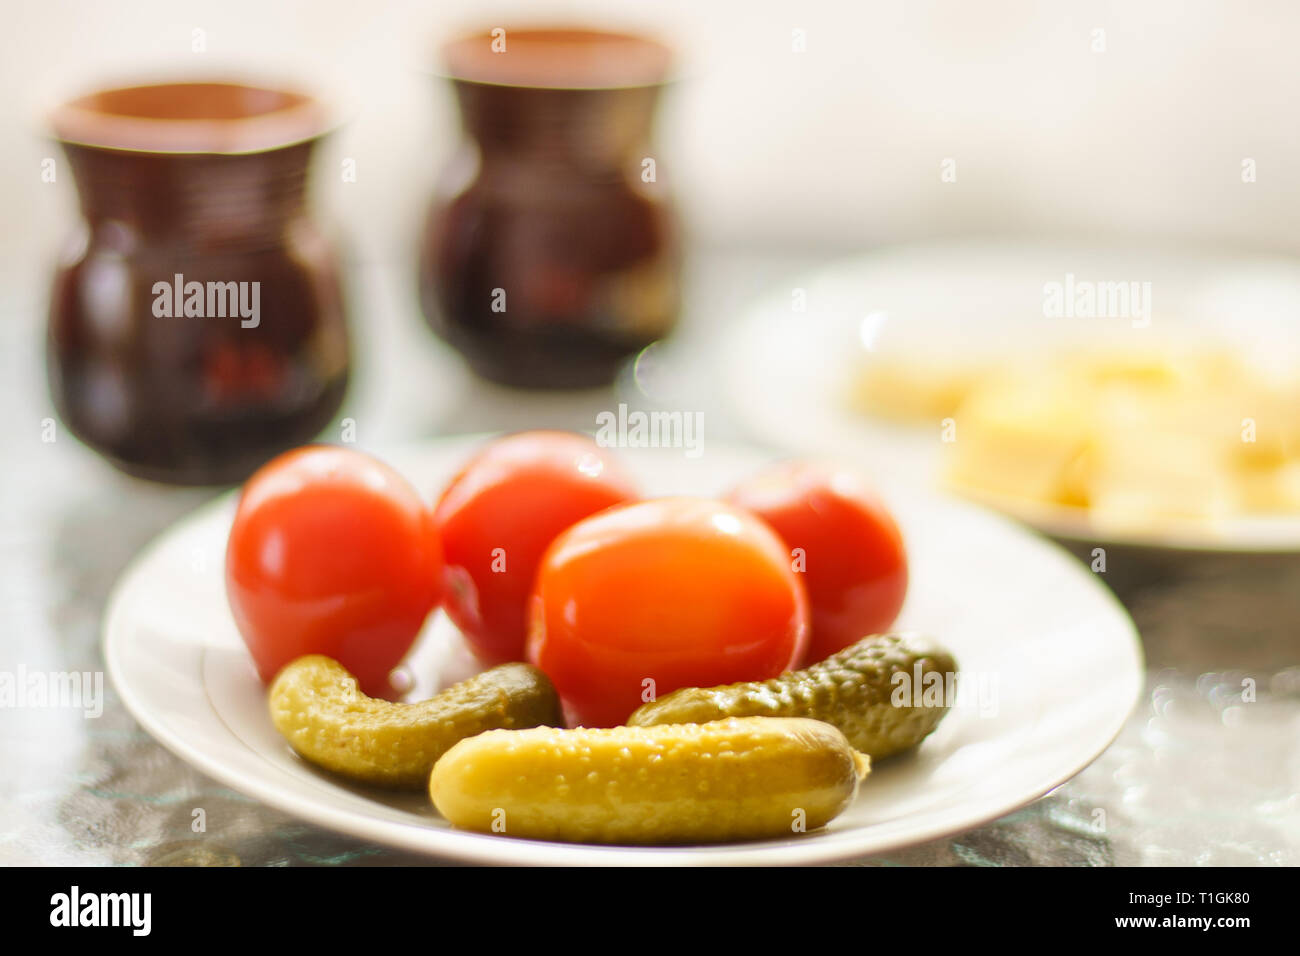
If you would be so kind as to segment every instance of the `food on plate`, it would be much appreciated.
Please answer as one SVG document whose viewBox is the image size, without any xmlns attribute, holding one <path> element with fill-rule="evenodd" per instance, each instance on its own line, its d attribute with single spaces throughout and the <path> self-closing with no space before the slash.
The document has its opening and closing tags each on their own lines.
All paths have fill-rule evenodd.
<svg viewBox="0 0 1300 956">
<path fill-rule="evenodd" d="M 840 467 L 797 460 L 780 464 L 750 478 L 732 491 L 727 500 L 753 512 L 772 526 L 787 546 L 809 596 L 811 635 L 803 663 L 821 660 L 859 640 L 865 634 L 883 633 L 893 624 L 903 604 L 907 589 L 908 567 L 902 535 L 888 511 L 858 474 Z"/>
<path fill-rule="evenodd" d="M 528 660 L 549 675 L 562 699 L 570 725 L 609 726 L 620 724 L 643 702 L 678 688 L 774 677 L 796 665 L 805 649 L 808 627 L 807 600 L 786 548 L 772 529 L 748 511 L 720 501 L 679 496 L 617 506 L 579 522 L 555 539 L 541 561 L 532 599 Z"/>
<path fill-rule="evenodd" d="M 683 688 L 640 707 L 628 720 L 629 727 L 684 723 L 701 723 L 725 718 L 757 716 L 813 718 L 836 726 L 855 749 L 877 760 L 914 747 L 935 729 L 954 702 L 956 663 L 952 655 L 927 638 L 912 634 L 873 635 L 810 667 L 761 682 L 702 688 Z M 926 694 L 936 686 L 943 688 L 938 700 Z"/>
<path fill-rule="evenodd" d="M 953 415 L 966 396 L 992 368 L 992 363 L 966 360 L 954 356 L 915 351 L 911 354 L 884 356 L 869 352 L 850 382 L 849 402 L 856 410 L 892 422 L 931 424 Z"/>
<path fill-rule="evenodd" d="M 1180 519 L 1211 520 L 1255 512 L 1300 512 L 1300 392 L 1273 387 L 1228 353 L 1213 351 L 1090 353 L 1059 358 L 1039 368 L 1020 368 L 973 392 L 957 413 L 958 441 L 953 444 L 948 476 L 954 484 L 978 492 L 1087 509 L 1096 526 L 1125 531 Z"/>
<path fill-rule="evenodd" d="M 586 436 L 567 432 L 535 431 L 509 435 L 491 442 L 470 461 L 445 489 L 434 511 L 446 562 L 444 608 L 463 633 L 474 654 L 485 664 L 524 659 L 529 596 L 542 554 L 555 537 L 582 518 L 637 497 L 634 483 L 607 451 Z"/>
<path fill-rule="evenodd" d="M 338 662 L 322 655 L 309 655 L 293 661 L 278 674 L 268 693 L 272 723 L 302 757 L 324 768 L 363 783 L 401 789 L 425 788 L 434 763 L 456 742 L 491 729 L 562 725 L 558 699 L 546 675 L 523 663 L 509 663 L 487 670 L 424 701 L 404 703 L 371 698 L 362 693 L 355 678 Z"/>
<path fill-rule="evenodd" d="M 1188 522 L 1207 524 L 1238 517 L 1300 513 L 1300 388 L 1294 375 L 1280 376 L 1225 344 L 1158 341 L 1140 347 L 1096 346 L 1009 359 L 975 368 L 957 393 L 944 386 L 950 410 L 925 422 L 939 430 L 942 418 L 952 419 L 943 447 L 945 480 L 954 488 L 1017 512 L 1043 508 L 1078 508 L 1100 532 L 1145 532 Z M 889 389 L 875 389 L 870 403 L 858 396 L 860 409 L 888 417 Z M 928 387 L 930 368 L 920 361 L 912 369 L 915 390 Z M 889 373 L 894 380 L 903 375 L 897 367 Z"/>
<path fill-rule="evenodd" d="M 426 788 L 437 809 L 456 827 L 525 838 L 638 845 L 777 838 L 821 827 L 848 807 L 874 760 L 915 746 L 936 727 L 953 702 L 956 661 L 935 643 L 911 634 L 856 635 L 893 624 L 908 585 L 907 557 L 895 522 L 858 478 L 832 467 L 799 462 L 778 466 L 737 487 L 728 501 L 683 496 L 636 501 L 632 480 L 590 438 L 570 433 L 531 431 L 492 441 L 458 471 L 433 509 L 389 466 L 351 449 L 314 445 L 282 456 L 261 469 L 243 489 L 227 546 L 226 583 L 232 613 L 265 682 L 271 723 L 304 760 L 355 782 L 397 790 Z M 482 663 L 502 662 L 421 702 L 399 702 L 390 677 L 440 600 Z"/>
<path fill-rule="evenodd" d="M 374 698 L 395 696 L 388 676 L 407 652 L 441 595 L 442 557 L 432 515 L 412 486 L 386 464 L 353 449 L 311 445 L 283 454 L 261 468 L 245 485 L 228 540 L 225 570 L 227 596 L 233 617 L 264 682 L 269 682 L 288 662 L 308 654 L 324 654 L 337 660 L 357 677 L 363 691 Z"/>
<path fill-rule="evenodd" d="M 849 806 L 870 766 L 869 758 L 854 751 L 837 728 L 809 719 L 739 718 L 703 724 L 604 729 L 491 731 L 455 744 L 435 765 L 429 781 L 430 797 L 441 814 L 456 827 L 523 838 L 600 843 L 655 844 L 716 842 L 788 836 L 823 826 Z"/>
</svg>

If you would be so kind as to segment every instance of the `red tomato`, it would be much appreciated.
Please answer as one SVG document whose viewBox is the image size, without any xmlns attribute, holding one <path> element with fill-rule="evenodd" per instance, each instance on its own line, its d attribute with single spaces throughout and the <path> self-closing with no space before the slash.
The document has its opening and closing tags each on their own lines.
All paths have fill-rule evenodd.
<svg viewBox="0 0 1300 956">
<path fill-rule="evenodd" d="M 760 516 L 778 532 L 791 554 L 801 548 L 803 560 L 801 578 L 808 592 L 811 614 L 811 638 L 803 664 L 819 661 L 868 635 L 889 629 L 904 603 L 908 580 L 908 567 L 902 536 L 890 514 L 858 476 L 842 469 L 805 462 L 790 462 L 775 467 L 735 488 L 728 500 Z"/>
<path fill-rule="evenodd" d="M 245 485 L 229 538 L 226 559 L 226 585 L 229 604 L 263 681 L 270 681 L 283 666 L 303 654 L 318 653 L 333 657 L 357 677 L 363 690 L 371 696 L 394 696 L 388 675 L 405 655 L 440 596 L 442 558 L 431 514 L 410 484 L 387 465 L 356 451 L 332 446 L 309 446 L 280 455 L 253 475 Z"/>
<path fill-rule="evenodd" d="M 487 666 L 524 659 L 528 599 L 543 552 L 559 534 L 580 520 L 606 508 L 637 498 L 633 483 L 612 458 L 590 438 L 569 432 L 535 431 L 506 436 L 488 445 L 450 482 L 434 512 L 445 554 L 445 610 L 465 635 L 476 656 Z"/>
<path fill-rule="evenodd" d="M 564 702 L 570 725 L 611 726 L 622 722 L 643 702 L 681 687 L 768 679 L 790 668 L 803 652 L 807 629 L 806 598 L 781 540 L 756 517 L 723 502 L 690 498 L 668 498 L 619 506 L 580 522 L 556 539 L 544 556 L 532 598 L 528 659 L 551 678 Z"/>
</svg>

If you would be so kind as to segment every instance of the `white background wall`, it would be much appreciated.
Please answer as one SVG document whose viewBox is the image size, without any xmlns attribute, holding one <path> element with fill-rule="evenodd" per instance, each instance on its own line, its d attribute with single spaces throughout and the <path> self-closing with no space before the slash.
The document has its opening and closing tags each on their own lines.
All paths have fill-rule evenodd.
<svg viewBox="0 0 1300 956">
<path fill-rule="evenodd" d="M 860 246 L 916 237 L 990 232 L 1169 238 L 1300 252 L 1300 140 L 1294 129 L 1300 94 L 1300 6 L 1280 0 L 1134 0 L 1127 2 L 1035 2 L 1031 0 L 905 0 L 788 3 L 686 0 L 503 2 L 380 0 L 135 0 L 6 0 L 0 119 L 6 134 L 0 155 L 1 251 L 13 262 L 44 263 L 72 217 L 72 183 L 41 184 L 40 160 L 58 152 L 41 136 L 40 111 L 54 99 L 111 80 L 251 70 L 333 84 L 357 104 L 352 121 L 326 152 L 317 192 L 364 256 L 408 254 L 431 180 L 457 134 L 451 99 L 428 70 L 439 38 L 467 26 L 522 24 L 542 17 L 656 29 L 683 49 L 685 77 L 661 114 L 660 175 L 672 179 L 699 242 Z M 345 155 L 357 159 L 358 183 L 341 184 L 337 164 Z M 1245 157 L 1257 162 L 1258 182 L 1240 181 Z M 957 182 L 940 182 L 940 163 L 954 159 Z M 807 52 L 791 52 L 793 29 L 806 30 Z M 205 30 L 206 53 L 190 50 L 194 28 Z M 1097 29 L 1104 30 L 1105 52 L 1093 52 Z"/>
</svg>

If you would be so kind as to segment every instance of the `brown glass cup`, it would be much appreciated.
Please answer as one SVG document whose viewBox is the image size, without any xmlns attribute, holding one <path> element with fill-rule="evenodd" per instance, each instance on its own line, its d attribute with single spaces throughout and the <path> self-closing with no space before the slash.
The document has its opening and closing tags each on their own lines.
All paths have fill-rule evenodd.
<svg viewBox="0 0 1300 956">
<path fill-rule="evenodd" d="M 322 103 L 304 94 L 226 83 L 178 83 L 104 90 L 69 102 L 56 109 L 51 121 L 75 177 L 84 223 L 55 275 L 50 305 L 47 358 L 50 387 L 58 413 L 75 435 L 129 474 L 177 484 L 221 484 L 239 481 L 276 453 L 314 438 L 332 419 L 346 391 L 350 356 L 337 254 L 308 216 L 306 199 L 309 159 L 329 125 Z"/>
<path fill-rule="evenodd" d="M 649 145 L 656 105 L 671 62 L 670 50 L 653 40 L 628 35 L 572 29 L 492 31 L 458 40 L 443 47 L 446 72 L 454 87 L 467 139 L 447 173 L 428 215 L 421 252 L 420 293 L 424 313 L 433 330 L 462 353 L 473 370 L 489 380 L 522 387 L 574 387 L 610 382 L 627 358 L 672 330 L 679 310 L 680 251 L 675 217 Z"/>
</svg>

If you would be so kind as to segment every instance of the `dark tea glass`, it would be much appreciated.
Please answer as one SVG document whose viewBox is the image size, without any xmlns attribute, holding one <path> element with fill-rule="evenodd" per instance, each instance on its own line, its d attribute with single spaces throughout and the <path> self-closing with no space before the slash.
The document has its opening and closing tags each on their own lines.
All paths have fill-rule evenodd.
<svg viewBox="0 0 1300 956">
<path fill-rule="evenodd" d="M 126 473 L 176 484 L 215 484 L 239 481 L 277 452 L 312 439 L 330 422 L 344 397 L 350 357 L 337 255 L 309 216 L 306 198 L 310 157 L 328 126 L 323 105 L 302 94 L 229 83 L 179 83 L 105 90 L 65 103 L 51 119 L 77 184 L 83 222 L 54 277 L 49 314 L 47 360 L 51 391 L 58 413 L 75 435 Z"/>
<path fill-rule="evenodd" d="M 443 47 L 446 71 L 456 95 L 466 139 L 447 172 L 428 216 L 421 252 L 420 289 L 423 311 L 432 329 L 462 353 L 472 369 L 488 380 L 522 387 L 572 387 L 604 384 L 613 379 L 626 359 L 672 330 L 679 308 L 680 251 L 674 215 L 650 141 L 656 105 L 670 66 L 671 52 L 657 41 L 630 35 L 571 29 L 494 31 L 458 40 Z"/>
</svg>

